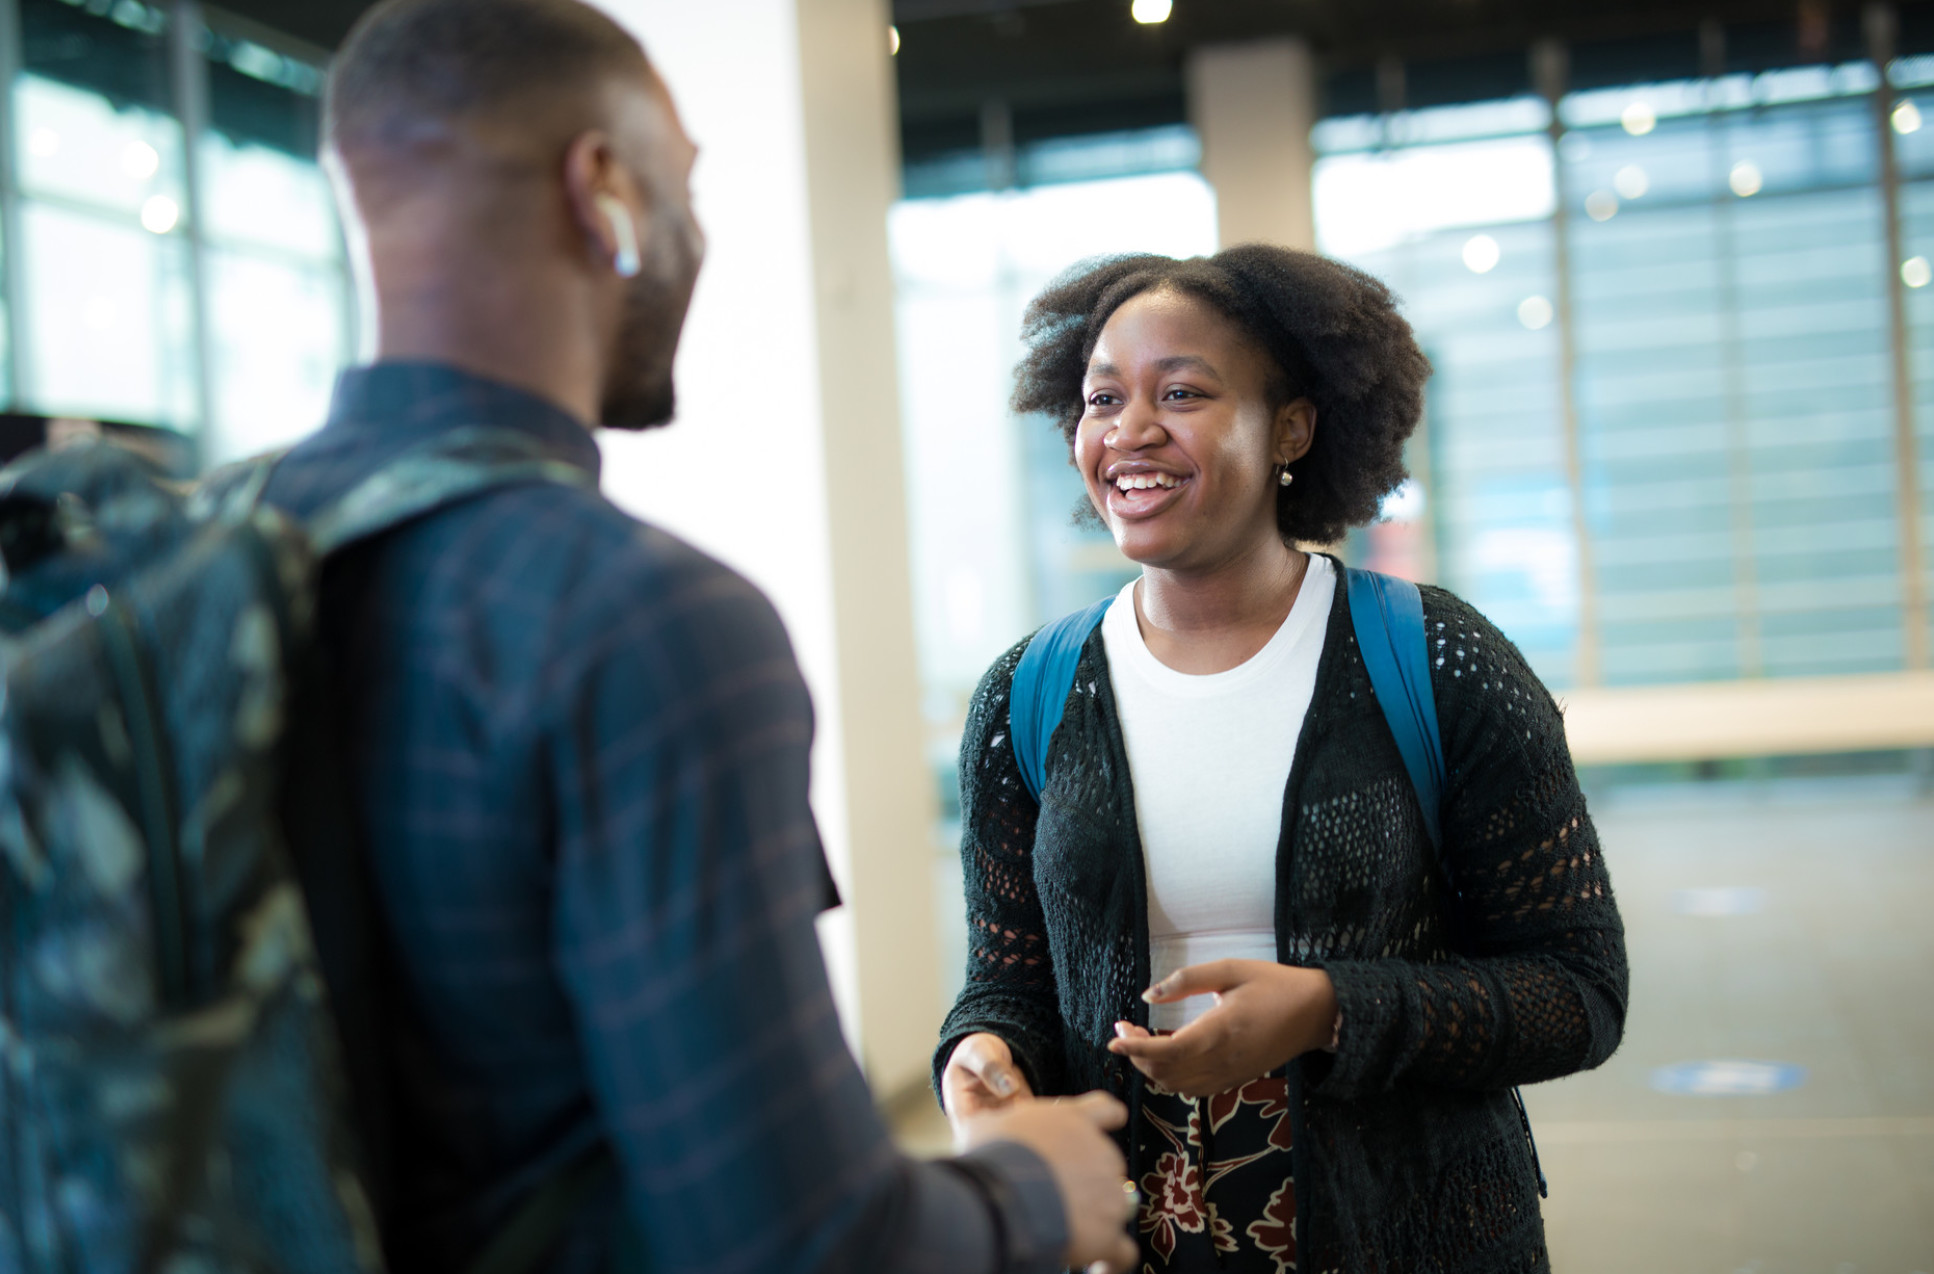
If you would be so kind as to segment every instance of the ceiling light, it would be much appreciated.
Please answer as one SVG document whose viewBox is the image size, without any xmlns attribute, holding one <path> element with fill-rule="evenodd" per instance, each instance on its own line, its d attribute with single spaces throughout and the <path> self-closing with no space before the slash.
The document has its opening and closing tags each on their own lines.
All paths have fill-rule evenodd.
<svg viewBox="0 0 1934 1274">
<path fill-rule="evenodd" d="M 1626 105 L 1621 115 L 1621 123 L 1626 132 L 1634 136 L 1642 136 L 1651 132 L 1656 126 L 1657 118 L 1654 109 L 1648 102 L 1636 101 Z"/>
<path fill-rule="evenodd" d="M 1763 187 L 1763 176 L 1756 164 L 1749 160 L 1742 160 L 1732 167 L 1729 177 L 1729 184 L 1734 193 L 1742 198 L 1756 195 Z"/>
<path fill-rule="evenodd" d="M 176 226 L 180 217 L 180 207 L 173 199 L 163 195 L 156 195 L 144 201 L 140 213 L 140 220 L 143 227 L 155 235 L 166 234 Z"/>
<path fill-rule="evenodd" d="M 1131 15 L 1138 24 L 1151 25 L 1163 23 L 1170 17 L 1172 10 L 1172 0 L 1133 0 L 1131 7 Z"/>
<path fill-rule="evenodd" d="M 1493 237 L 1483 234 L 1472 236 L 1463 246 L 1462 259 L 1467 268 L 1478 274 L 1486 273 L 1497 265 L 1501 255 L 1500 247 Z"/>
<path fill-rule="evenodd" d="M 1635 200 L 1646 194 L 1649 189 L 1649 176 L 1642 167 L 1634 164 L 1622 166 L 1614 175 L 1613 184 L 1618 194 L 1628 200 Z"/>
<path fill-rule="evenodd" d="M 144 180 L 151 177 L 158 171 L 160 160 L 157 150 L 147 142 L 138 140 L 129 143 L 124 149 L 122 155 L 122 169 L 128 176 L 137 180 Z"/>
<path fill-rule="evenodd" d="M 1608 220 L 1617 213 L 1619 206 L 1617 198 L 1609 191 L 1600 190 L 1592 193 L 1585 201 L 1585 211 L 1593 220 L 1602 222 Z"/>
<path fill-rule="evenodd" d="M 1930 281 L 1934 281 L 1934 268 L 1925 256 L 1915 256 L 1903 262 L 1900 268 L 1900 275 L 1903 283 L 1909 288 L 1918 289 L 1926 286 Z"/>
<path fill-rule="evenodd" d="M 1553 306 L 1547 298 L 1541 295 L 1531 295 L 1522 300 L 1517 309 L 1517 317 L 1524 327 L 1531 330 L 1539 330 L 1549 325 L 1554 317 Z"/>
<path fill-rule="evenodd" d="M 1891 120 L 1895 131 L 1901 134 L 1911 134 L 1919 129 L 1923 122 L 1922 115 L 1913 99 L 1903 99 L 1896 105 L 1891 114 Z"/>
</svg>

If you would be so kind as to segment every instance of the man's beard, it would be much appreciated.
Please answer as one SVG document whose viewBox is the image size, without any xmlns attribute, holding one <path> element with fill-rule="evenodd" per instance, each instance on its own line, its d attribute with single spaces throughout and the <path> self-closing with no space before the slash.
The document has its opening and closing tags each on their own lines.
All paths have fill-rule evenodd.
<svg viewBox="0 0 1934 1274">
<path fill-rule="evenodd" d="M 628 290 L 616 344 L 616 360 L 601 403 L 600 423 L 606 427 L 639 431 L 670 423 L 675 413 L 674 359 L 695 282 L 697 264 L 691 236 L 681 224 L 656 234 L 651 254 Z"/>
</svg>

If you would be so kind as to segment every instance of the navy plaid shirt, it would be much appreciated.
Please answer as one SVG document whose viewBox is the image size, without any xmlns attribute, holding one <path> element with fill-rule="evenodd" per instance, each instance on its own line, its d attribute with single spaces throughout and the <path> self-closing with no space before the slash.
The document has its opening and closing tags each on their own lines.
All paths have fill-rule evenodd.
<svg viewBox="0 0 1934 1274">
<path fill-rule="evenodd" d="M 811 705 L 781 622 L 765 597 L 733 571 L 583 489 L 536 485 L 502 489 L 332 559 L 323 583 L 323 638 L 336 670 L 356 829 L 372 863 L 380 916 L 396 967 L 384 1041 L 395 1091 L 389 1242 L 395 1269 L 458 1270 L 535 1187 L 604 1139 L 618 1152 L 623 1204 L 657 1271 L 1053 1271 L 1066 1241 L 1058 1196 L 1042 1160 L 1016 1144 L 993 1144 L 966 1161 L 916 1162 L 895 1152 L 840 1032 L 813 927 L 830 887 L 807 795 Z M 585 426 L 538 397 L 442 366 L 392 362 L 344 374 L 327 424 L 279 464 L 268 499 L 298 516 L 310 515 L 414 441 L 467 424 L 524 430 L 560 459 L 597 473 L 599 453 Z M 586 1208 L 548 1270 L 604 1268 L 618 1200 L 611 1190 Z"/>
</svg>

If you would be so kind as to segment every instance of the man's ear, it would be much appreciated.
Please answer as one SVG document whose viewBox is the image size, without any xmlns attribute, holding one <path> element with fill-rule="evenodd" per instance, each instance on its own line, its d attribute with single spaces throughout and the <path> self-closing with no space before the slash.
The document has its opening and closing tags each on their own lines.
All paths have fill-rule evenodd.
<svg viewBox="0 0 1934 1274">
<path fill-rule="evenodd" d="M 573 221 L 584 242 L 587 258 L 599 268 L 635 273 L 642 220 L 649 214 L 642 204 L 642 193 L 626 167 L 617 157 L 609 134 L 593 129 L 575 136 L 565 152 L 563 173 L 565 190 Z"/>
<path fill-rule="evenodd" d="M 1312 400 L 1304 396 L 1277 408 L 1274 424 L 1275 461 L 1279 463 L 1293 462 L 1305 455 L 1313 444 L 1316 425 L 1316 407 Z"/>
</svg>

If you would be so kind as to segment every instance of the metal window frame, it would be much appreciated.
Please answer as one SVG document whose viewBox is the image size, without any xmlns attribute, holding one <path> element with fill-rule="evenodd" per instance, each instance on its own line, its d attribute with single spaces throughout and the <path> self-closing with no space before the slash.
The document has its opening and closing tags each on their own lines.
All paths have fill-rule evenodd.
<svg viewBox="0 0 1934 1274">
<path fill-rule="evenodd" d="M 1598 594 L 1594 548 L 1586 511 L 1582 440 L 1577 397 L 1577 359 L 1574 290 L 1570 224 L 1571 216 L 1561 146 L 1566 131 L 1559 105 L 1569 88 L 1569 53 L 1564 44 L 1552 38 L 1535 44 L 1530 51 L 1534 84 L 1549 106 L 1548 138 L 1552 150 L 1554 195 L 1552 219 L 1555 288 L 1554 317 L 1558 335 L 1561 425 L 1565 474 L 1569 493 L 1579 596 L 1573 682 L 1580 687 L 1599 686 L 1603 678 Z"/>
<path fill-rule="evenodd" d="M 209 124 L 207 64 L 198 39 L 204 20 L 198 0 L 176 0 L 170 5 L 167 38 L 170 85 L 175 113 L 183 134 L 182 167 L 184 198 L 184 236 L 190 283 L 191 344 L 198 410 L 196 432 L 200 442 L 212 433 L 215 420 L 215 384 L 209 308 L 210 278 L 201 174 L 200 144 Z"/>
<path fill-rule="evenodd" d="M 26 304 L 25 270 L 21 252 L 22 239 L 14 103 L 14 89 L 21 71 L 21 26 L 17 0 L 0 0 L 0 300 L 7 339 L 8 395 L 12 409 L 21 411 L 34 395 L 29 327 L 23 320 Z"/>
<path fill-rule="evenodd" d="M 1896 482 L 1904 666 L 1912 671 L 1929 667 L 1929 625 L 1928 600 L 1922 552 L 1918 448 L 1915 427 L 1911 353 L 1912 340 L 1901 268 L 1905 251 L 1900 209 L 1900 182 L 1892 113 L 1897 101 L 1890 72 L 1896 49 L 1897 17 L 1892 4 L 1869 4 L 1863 15 L 1869 55 L 1877 71 L 1877 86 L 1872 96 L 1878 151 L 1887 258 L 1884 264 L 1889 309 L 1891 372 L 1893 390 Z"/>
</svg>

